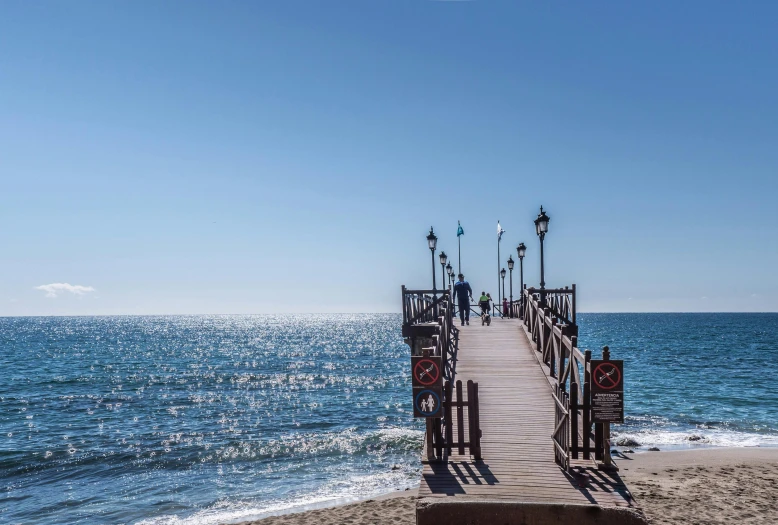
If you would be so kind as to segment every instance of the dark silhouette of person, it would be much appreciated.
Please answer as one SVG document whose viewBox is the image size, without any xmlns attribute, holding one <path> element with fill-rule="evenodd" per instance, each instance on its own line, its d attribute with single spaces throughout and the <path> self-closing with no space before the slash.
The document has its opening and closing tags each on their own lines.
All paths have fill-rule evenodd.
<svg viewBox="0 0 778 525">
<path fill-rule="evenodd" d="M 472 298 L 472 290 L 468 282 L 464 280 L 464 276 L 461 272 L 458 276 L 458 280 L 454 285 L 453 298 L 457 303 L 460 315 L 461 325 L 468 324 L 469 326 L 470 301 Z"/>
</svg>

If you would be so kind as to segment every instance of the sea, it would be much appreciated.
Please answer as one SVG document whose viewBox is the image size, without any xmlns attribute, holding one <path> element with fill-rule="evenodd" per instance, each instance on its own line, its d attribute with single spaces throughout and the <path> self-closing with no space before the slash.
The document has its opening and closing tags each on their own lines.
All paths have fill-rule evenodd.
<svg viewBox="0 0 778 525">
<path fill-rule="evenodd" d="M 402 340 L 400 314 L 333 315 L 48 317 L 0 317 L 0 524 L 198 524 L 232 523 L 281 513 L 342 503 L 418 486 L 423 425 L 412 417 L 409 350 Z M 737 447 L 778 446 L 778 314 L 589 314 L 579 314 L 579 346 L 599 357 L 602 346 L 609 345 L 612 358 L 625 360 L 626 422 L 613 428 L 615 440 L 634 450 L 732 446 Z"/>
</svg>

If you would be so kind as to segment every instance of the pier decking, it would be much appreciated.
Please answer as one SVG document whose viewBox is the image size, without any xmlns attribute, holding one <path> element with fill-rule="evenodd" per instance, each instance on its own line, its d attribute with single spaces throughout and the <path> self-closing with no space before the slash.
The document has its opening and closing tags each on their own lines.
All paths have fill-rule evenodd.
<svg viewBox="0 0 778 525">
<path fill-rule="evenodd" d="M 631 495 L 617 474 L 597 470 L 591 461 L 580 460 L 573 465 L 576 476 L 566 473 L 555 463 L 551 438 L 554 428 L 554 402 L 550 386 L 519 319 L 495 319 L 490 326 L 482 326 L 477 317 L 470 326 L 460 327 L 457 376 L 478 382 L 482 436 L 481 445 L 483 461 L 477 462 L 466 456 L 451 455 L 445 462 L 428 462 L 424 464 L 419 492 L 420 498 L 430 498 L 419 502 L 421 511 L 436 502 L 492 501 L 510 503 L 568 505 L 596 505 L 610 507 L 633 507 Z M 438 507 L 435 518 L 440 518 Z"/>
<path fill-rule="evenodd" d="M 446 425 L 450 425 L 449 435 L 457 436 L 459 421 L 442 419 L 443 432 L 429 419 L 417 509 L 417 525 L 448 523 L 465 524 L 535 525 L 568 523 L 629 525 L 646 523 L 643 516 L 615 468 L 602 461 L 608 452 L 596 444 L 586 407 L 570 405 L 566 393 L 559 394 L 559 384 L 569 380 L 569 390 L 586 392 L 577 371 L 582 356 L 574 344 L 576 338 L 566 338 L 569 349 L 565 351 L 565 327 L 545 318 L 549 311 L 538 308 L 539 302 L 535 298 L 533 311 L 525 305 L 527 315 L 536 316 L 540 321 L 526 323 L 516 318 L 494 318 L 490 326 L 483 326 L 476 316 L 467 327 L 456 322 L 456 350 L 447 357 L 457 380 L 472 381 L 478 384 L 477 412 L 480 423 L 481 439 L 476 449 L 464 454 L 455 446 L 447 450 Z M 473 442 L 469 427 L 463 424 L 465 441 Z M 432 441 L 444 443 L 437 451 L 431 447 Z M 604 442 L 601 425 L 597 428 L 600 443 Z M 582 419 L 588 423 L 590 432 L 584 432 Z M 525 297 L 529 302 L 534 298 L 527 290 Z M 442 313 L 449 315 L 443 302 Z M 600 462 L 595 462 L 595 448 Z"/>
</svg>

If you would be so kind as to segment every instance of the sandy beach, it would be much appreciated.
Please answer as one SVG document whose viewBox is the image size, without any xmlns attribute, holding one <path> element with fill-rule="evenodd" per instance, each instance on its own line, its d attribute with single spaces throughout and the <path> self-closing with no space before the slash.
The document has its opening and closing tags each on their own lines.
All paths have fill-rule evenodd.
<svg viewBox="0 0 778 525">
<path fill-rule="evenodd" d="M 778 519 L 778 448 L 720 448 L 627 454 L 617 459 L 621 473 L 652 524 L 689 524 L 693 525 L 744 524 L 762 524 L 771 523 Z M 399 492 L 353 504 L 267 518 L 245 523 L 241 525 L 334 525 L 338 524 L 361 525 L 411 525 L 415 523 L 415 494 L 411 491 Z"/>
<path fill-rule="evenodd" d="M 632 455 L 628 454 L 619 460 L 622 475 L 639 503 L 653 524 L 760 524 L 773 523 L 778 517 L 778 448 L 729 448 L 725 449 L 703 449 L 686 451 L 650 452 Z"/>
</svg>

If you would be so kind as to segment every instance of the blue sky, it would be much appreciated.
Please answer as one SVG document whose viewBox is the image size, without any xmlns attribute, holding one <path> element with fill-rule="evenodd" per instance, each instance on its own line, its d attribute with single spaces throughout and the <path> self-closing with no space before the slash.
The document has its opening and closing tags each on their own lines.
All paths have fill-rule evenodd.
<svg viewBox="0 0 778 525">
<path fill-rule="evenodd" d="M 503 259 L 522 241 L 528 246 L 524 280 L 538 283 L 538 242 L 532 222 L 542 203 L 552 218 L 546 242 L 546 282 L 550 286 L 578 283 L 582 311 L 778 311 L 778 98 L 778 42 L 774 30 L 778 4 L 761 2 L 468 2 L 338 0 L 266 2 L 3 2 L 0 11 L 0 315 L 399 311 L 399 286 L 430 286 L 430 256 L 424 236 L 433 224 L 445 251 L 456 253 L 456 220 L 463 223 L 463 269 L 474 287 L 496 293 L 496 221 L 504 224 Z"/>
</svg>

